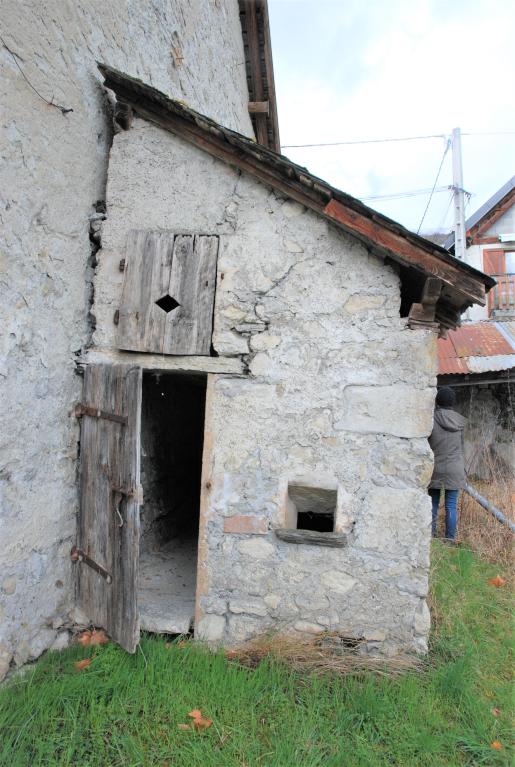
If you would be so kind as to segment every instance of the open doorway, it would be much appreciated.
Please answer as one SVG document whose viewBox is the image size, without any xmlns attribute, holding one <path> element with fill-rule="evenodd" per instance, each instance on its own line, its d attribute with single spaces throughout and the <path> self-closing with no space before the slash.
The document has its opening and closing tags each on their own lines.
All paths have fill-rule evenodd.
<svg viewBox="0 0 515 767">
<path fill-rule="evenodd" d="M 200 495 L 206 387 L 206 376 L 148 373 L 143 374 L 141 434 L 141 483 L 143 487 L 143 503 L 141 510 L 140 565 L 138 595 L 138 605 L 141 628 L 152 632 L 176 634 L 189 632 L 193 625 L 195 601 Z"/>
</svg>

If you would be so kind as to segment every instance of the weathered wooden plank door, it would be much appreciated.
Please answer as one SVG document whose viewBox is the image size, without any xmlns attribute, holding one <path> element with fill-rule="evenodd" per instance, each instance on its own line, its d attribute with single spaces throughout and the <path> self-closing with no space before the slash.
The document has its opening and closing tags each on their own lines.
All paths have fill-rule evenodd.
<svg viewBox="0 0 515 767">
<path fill-rule="evenodd" d="M 79 605 L 94 625 L 103 627 L 111 637 L 129 652 L 134 652 L 139 641 L 139 620 L 137 608 L 137 584 L 139 560 L 139 507 L 141 500 L 140 475 L 140 432 L 142 377 L 141 368 L 118 365 L 102 365 L 89 365 L 85 370 L 81 426 L 81 495 L 76 556 L 78 569 L 77 593 Z"/>
<path fill-rule="evenodd" d="M 118 321 L 118 346 L 122 349 L 152 353 L 182 355 L 209 355 L 210 352 L 219 237 L 206 235 L 176 235 L 168 231 L 145 230 L 129 232 L 125 265 L 125 278 Z"/>
</svg>

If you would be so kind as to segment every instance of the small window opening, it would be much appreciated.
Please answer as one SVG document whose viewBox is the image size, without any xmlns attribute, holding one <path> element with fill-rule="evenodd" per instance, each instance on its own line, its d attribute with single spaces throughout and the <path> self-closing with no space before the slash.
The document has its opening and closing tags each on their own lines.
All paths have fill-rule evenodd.
<svg viewBox="0 0 515 767">
<path fill-rule="evenodd" d="M 289 512 L 292 517 L 291 522 L 296 522 L 291 526 L 301 530 L 307 530 L 321 532 L 334 532 L 337 495 L 337 491 L 320 488 L 315 488 L 297 485 L 289 485 L 288 493 L 289 501 Z"/>
<path fill-rule="evenodd" d="M 168 293 L 159 299 L 155 301 L 155 304 L 161 308 L 167 314 L 175 309 L 181 305 L 172 297 Z"/>
</svg>

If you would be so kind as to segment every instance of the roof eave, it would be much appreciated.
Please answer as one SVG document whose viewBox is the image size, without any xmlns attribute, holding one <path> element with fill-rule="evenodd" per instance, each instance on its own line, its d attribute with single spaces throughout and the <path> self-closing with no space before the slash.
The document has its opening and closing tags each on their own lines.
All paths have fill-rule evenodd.
<svg viewBox="0 0 515 767">
<path fill-rule="evenodd" d="M 262 182 L 306 206 L 366 244 L 373 251 L 426 274 L 441 279 L 446 287 L 449 313 L 447 328 L 459 323 L 459 313 L 474 303 L 485 305 L 485 293 L 496 283 L 492 278 L 457 260 L 442 248 L 410 232 L 400 225 L 366 206 L 358 200 L 332 187 L 282 156 L 229 129 L 224 128 L 208 118 L 181 104 L 170 99 L 158 91 L 103 64 L 99 64 L 106 86 L 114 91 L 120 100 L 129 103 L 140 116 L 184 138 L 219 159 L 249 173 Z M 457 313 L 457 319 L 451 319 Z"/>
</svg>

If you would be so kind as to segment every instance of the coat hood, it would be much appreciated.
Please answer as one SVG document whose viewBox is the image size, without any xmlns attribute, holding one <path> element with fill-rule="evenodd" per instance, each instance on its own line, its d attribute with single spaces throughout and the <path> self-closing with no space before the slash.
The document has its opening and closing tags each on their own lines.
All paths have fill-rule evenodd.
<svg viewBox="0 0 515 767">
<path fill-rule="evenodd" d="M 443 408 L 436 408 L 434 418 L 435 422 L 442 428 L 447 431 L 452 432 L 460 431 L 465 427 L 466 419 L 454 410 Z"/>
</svg>

